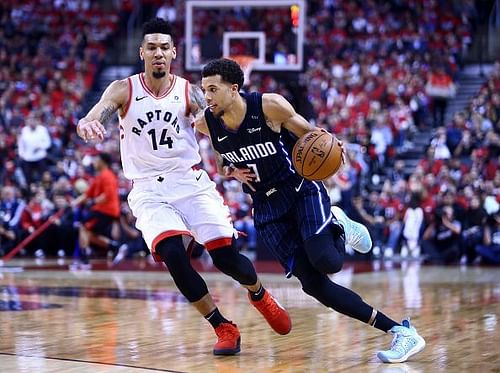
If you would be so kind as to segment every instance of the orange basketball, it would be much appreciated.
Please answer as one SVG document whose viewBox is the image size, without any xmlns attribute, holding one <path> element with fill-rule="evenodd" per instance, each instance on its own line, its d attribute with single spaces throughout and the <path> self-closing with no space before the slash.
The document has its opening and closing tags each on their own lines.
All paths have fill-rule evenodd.
<svg viewBox="0 0 500 373">
<path fill-rule="evenodd" d="M 310 180 L 323 180 L 329 178 L 338 171 L 342 163 L 342 150 L 335 136 L 325 132 L 317 130 L 304 135 L 298 140 L 294 146 L 292 154 L 292 158 L 295 169 L 303 177 Z"/>
</svg>

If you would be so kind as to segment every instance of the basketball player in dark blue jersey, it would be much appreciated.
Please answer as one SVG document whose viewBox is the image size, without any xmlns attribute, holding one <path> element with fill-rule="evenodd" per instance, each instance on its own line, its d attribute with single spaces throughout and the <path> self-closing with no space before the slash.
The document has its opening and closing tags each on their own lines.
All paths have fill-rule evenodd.
<svg viewBox="0 0 500 373">
<path fill-rule="evenodd" d="M 297 174 L 291 163 L 291 151 L 296 139 L 314 129 L 281 95 L 273 93 L 240 93 L 243 82 L 243 72 L 237 63 L 228 59 L 218 59 L 208 63 L 202 70 L 202 86 L 208 106 L 203 115 L 197 116 L 195 124 L 199 131 L 209 136 L 218 159 L 219 172 L 225 176 L 234 177 L 243 183 L 244 191 L 253 197 L 255 227 L 262 241 L 274 254 L 289 274 L 298 277 L 304 291 L 328 307 L 394 335 L 394 339 L 389 350 L 379 352 L 378 357 L 385 362 L 402 362 L 423 349 L 425 342 L 408 320 L 398 323 L 364 302 L 358 294 L 331 281 L 327 274 L 339 272 L 342 267 L 346 244 L 362 253 L 371 250 L 371 240 L 366 227 L 349 219 L 338 207 L 330 208 L 330 201 L 322 183 L 306 180 Z"/>
</svg>

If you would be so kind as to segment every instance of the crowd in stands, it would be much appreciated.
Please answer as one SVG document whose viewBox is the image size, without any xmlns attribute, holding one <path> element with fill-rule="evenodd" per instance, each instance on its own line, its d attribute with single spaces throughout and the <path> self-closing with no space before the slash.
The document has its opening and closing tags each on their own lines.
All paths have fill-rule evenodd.
<svg viewBox="0 0 500 373">
<path fill-rule="evenodd" d="M 373 256 L 425 257 L 429 261 L 440 263 L 474 262 L 478 257 L 500 263 L 499 201 L 500 177 L 499 167 L 500 63 L 496 63 L 490 77 L 475 97 L 447 123 L 444 116 L 447 102 L 454 94 L 462 55 L 471 42 L 475 19 L 474 1 L 466 0 L 445 5 L 454 11 L 444 11 L 443 2 L 428 0 L 402 2 L 333 0 L 308 2 L 306 68 L 298 83 L 302 90 L 264 73 L 252 73 L 249 89 L 282 93 L 313 123 L 336 134 L 348 144 L 349 161 L 342 171 L 326 182 L 333 204 L 339 204 L 351 215 L 369 225 L 374 241 Z M 54 6 L 50 12 L 34 6 L 35 0 L 0 5 L 0 76 L 0 182 L 2 186 L 0 206 L 0 250 L 6 252 L 35 229 L 56 210 L 65 208 L 66 213 L 52 229 L 61 229 L 61 237 L 74 237 L 55 242 L 41 239 L 29 245 L 27 253 L 72 255 L 80 211 L 70 207 L 71 200 L 84 190 L 92 176 L 91 156 L 100 150 L 118 156 L 118 131 L 112 129 L 109 140 L 93 149 L 77 140 L 74 131 L 81 101 L 92 84 L 105 50 L 107 38 L 117 29 L 120 9 L 100 9 L 96 2 L 74 0 L 71 7 Z M 236 228 L 248 235 L 237 241 L 242 249 L 256 251 L 258 244 L 251 216 L 251 201 L 236 181 L 223 179 L 216 174 L 215 161 L 207 138 L 199 137 L 203 166 L 215 181 L 230 207 Z M 409 174 L 397 156 L 412 147 L 412 140 L 421 131 L 432 131 L 433 137 L 418 166 Z M 176 24 L 180 24 L 179 9 L 170 1 L 158 10 Z M 114 170 L 120 180 L 120 195 L 125 198 L 129 187 L 120 170 L 120 163 L 115 159 Z M 175 73 L 182 73 L 177 61 Z M 188 75 L 194 83 L 199 76 Z"/>
<path fill-rule="evenodd" d="M 3 1 L 0 5 L 0 183 L 0 255 L 9 251 L 21 240 L 41 226 L 46 219 L 60 209 L 68 209 L 47 231 L 25 248 L 24 253 L 42 255 L 68 255 L 73 253 L 78 221 L 78 212 L 68 206 L 78 193 L 78 186 L 87 184 L 91 176 L 90 159 L 93 150 L 75 141 L 75 128 L 85 95 L 91 88 L 106 51 L 106 44 L 110 36 L 118 29 L 120 9 L 85 0 L 53 1 L 24 0 L 20 1 Z"/>
<path fill-rule="evenodd" d="M 335 176 L 332 183 L 332 201 L 343 204 L 346 209 L 369 225 L 374 239 L 374 254 L 392 257 L 394 253 L 400 253 L 401 257 L 426 255 L 429 261 L 452 263 L 461 259 L 466 263 L 473 263 L 478 256 L 478 250 L 491 261 L 499 263 L 500 183 L 500 130 L 499 125 L 500 105 L 500 63 L 496 62 L 490 77 L 467 107 L 455 114 L 451 122 L 434 129 L 431 141 L 416 168 L 409 175 L 404 172 L 404 161 L 396 160 L 380 190 L 356 192 L 356 185 L 364 178 L 371 175 L 358 166 L 358 158 L 351 156 L 354 162 L 341 173 Z"/>
</svg>

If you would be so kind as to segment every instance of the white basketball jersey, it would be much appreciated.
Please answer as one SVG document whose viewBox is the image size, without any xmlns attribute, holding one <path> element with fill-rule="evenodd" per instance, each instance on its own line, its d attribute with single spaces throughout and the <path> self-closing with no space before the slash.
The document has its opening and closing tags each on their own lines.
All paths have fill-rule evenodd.
<svg viewBox="0 0 500 373">
<path fill-rule="evenodd" d="M 168 91 L 160 97 L 155 96 L 146 85 L 143 73 L 128 77 L 129 89 L 129 99 L 124 115 L 119 117 L 120 131 L 120 148 L 122 164 L 125 177 L 131 180 L 152 177 L 171 172 L 184 172 L 200 162 L 199 148 L 195 136 L 194 129 L 191 124 L 193 122 L 187 114 L 189 95 L 189 83 L 184 79 L 174 75 L 172 84 Z"/>
</svg>

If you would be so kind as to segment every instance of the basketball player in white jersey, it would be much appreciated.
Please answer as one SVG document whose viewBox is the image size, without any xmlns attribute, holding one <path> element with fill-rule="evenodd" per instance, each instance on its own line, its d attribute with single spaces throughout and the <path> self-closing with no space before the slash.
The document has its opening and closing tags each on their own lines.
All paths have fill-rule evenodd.
<svg viewBox="0 0 500 373">
<path fill-rule="evenodd" d="M 223 317 L 211 297 L 203 278 L 190 266 L 189 247 L 195 239 L 206 247 L 218 269 L 236 280 L 249 291 L 249 299 L 278 334 L 288 334 L 291 328 L 291 322 L 288 314 L 263 287 L 251 262 L 236 250 L 233 241 L 234 229 L 230 221 L 230 213 L 205 171 L 193 168 L 201 161 L 193 127 L 193 116 L 206 107 L 203 95 L 199 87 L 191 85 L 184 79 L 169 72 L 171 63 L 176 56 L 170 25 L 162 19 L 157 18 L 143 24 L 143 38 L 139 53 L 145 67 L 143 72 L 126 79 L 112 82 L 104 92 L 100 100 L 77 125 L 77 133 L 84 140 L 103 141 L 106 131 L 104 125 L 116 111 L 119 115 L 121 160 L 125 176 L 133 181 L 133 187 L 128 197 L 128 201 L 145 240 L 155 260 L 165 262 L 179 290 L 213 326 L 219 339 L 212 350 L 217 355 L 232 355 L 240 352 L 240 334 L 237 326 Z"/>
</svg>

